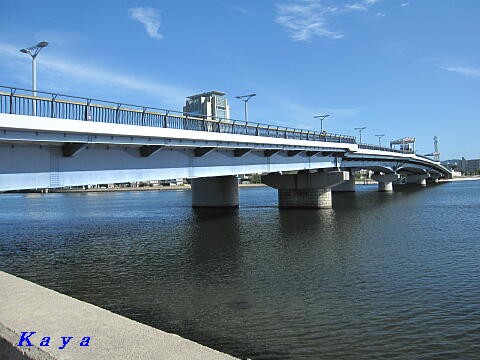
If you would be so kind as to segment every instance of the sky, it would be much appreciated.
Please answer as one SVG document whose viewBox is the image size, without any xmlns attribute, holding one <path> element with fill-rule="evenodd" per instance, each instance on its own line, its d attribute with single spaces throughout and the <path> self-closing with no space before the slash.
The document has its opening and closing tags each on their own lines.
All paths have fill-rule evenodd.
<svg viewBox="0 0 480 360">
<path fill-rule="evenodd" d="M 243 103 L 235 96 L 253 93 L 258 94 L 248 102 L 250 121 L 316 130 L 321 127 L 314 115 L 329 114 L 323 129 L 333 133 L 359 135 L 353 128 L 365 126 L 362 142 L 378 144 L 377 134 L 385 134 L 381 144 L 404 137 L 417 137 L 416 148 L 420 154 L 433 153 L 433 137 L 437 135 L 442 159 L 465 158 L 480 158 L 480 1 L 474 0 L 237 0 L 181 0 L 91 1 L 3 0 L 0 15 L 0 85 L 24 88 L 31 88 L 31 58 L 17 50 L 43 41 L 50 42 L 37 58 L 37 86 L 39 90 L 181 111 L 187 96 L 211 90 L 223 91 L 227 94 L 232 118 L 243 119 Z"/>
</svg>

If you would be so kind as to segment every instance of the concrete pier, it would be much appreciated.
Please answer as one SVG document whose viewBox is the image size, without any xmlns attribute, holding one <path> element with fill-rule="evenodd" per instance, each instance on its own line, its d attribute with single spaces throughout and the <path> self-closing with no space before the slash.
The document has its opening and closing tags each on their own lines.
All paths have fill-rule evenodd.
<svg viewBox="0 0 480 360">
<path fill-rule="evenodd" d="M 378 191 L 381 192 L 392 192 L 393 190 L 393 182 L 397 181 L 401 178 L 399 174 L 392 173 L 390 174 L 373 174 L 372 179 L 378 182 Z"/>
<path fill-rule="evenodd" d="M 0 271 L 0 359 L 11 360 L 29 359 L 40 360 L 65 359 L 78 360 L 143 359 L 188 360 L 192 359 L 219 360 L 235 359 L 235 358 L 191 341 L 137 322 L 98 307 L 75 299 L 6 273 Z M 27 347 L 27 342 L 23 341 L 22 346 L 18 346 L 22 332 L 36 332 L 29 339 L 32 345 Z M 40 346 L 43 337 L 50 337 L 49 346 Z M 88 346 L 80 346 L 81 341 L 86 337 L 90 338 Z M 72 337 L 64 348 L 60 349 L 64 343 L 62 337 Z"/>
<path fill-rule="evenodd" d="M 280 208 L 332 208 L 332 198 L 330 189 L 325 188 L 323 189 L 301 189 L 297 190 L 285 189 L 278 189 L 278 204 Z"/>
<path fill-rule="evenodd" d="M 354 192 L 356 191 L 356 187 L 354 174 L 351 171 L 349 174 L 349 180 L 347 180 L 333 187 L 332 187 L 331 191 L 334 192 Z"/>
<path fill-rule="evenodd" d="M 278 189 L 278 203 L 280 208 L 332 208 L 331 188 L 345 181 L 349 180 L 349 172 L 345 171 L 333 171 L 331 172 L 324 172 L 289 174 L 269 174 L 262 177 L 262 182 L 271 187 Z"/>
<path fill-rule="evenodd" d="M 429 174 L 421 174 L 417 175 L 408 175 L 406 179 L 407 183 L 410 184 L 417 184 L 422 186 L 426 186 L 427 184 L 427 179 L 430 177 Z"/>
<path fill-rule="evenodd" d="M 191 179 L 192 201 L 192 207 L 205 207 L 228 208 L 235 208 L 239 206 L 238 187 L 238 180 L 236 176 L 223 176 L 219 177 L 197 178 Z"/>
</svg>

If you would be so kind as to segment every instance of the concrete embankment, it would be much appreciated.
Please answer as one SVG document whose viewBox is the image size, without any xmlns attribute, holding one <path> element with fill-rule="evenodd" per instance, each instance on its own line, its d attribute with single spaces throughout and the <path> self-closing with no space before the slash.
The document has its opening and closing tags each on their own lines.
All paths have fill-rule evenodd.
<svg viewBox="0 0 480 360">
<path fill-rule="evenodd" d="M 62 359 L 173 359 L 214 359 L 223 360 L 235 358 L 173 334 L 167 333 L 62 294 L 6 273 L 0 271 L 0 360 L 32 359 L 39 360 Z M 21 340 L 23 346 L 17 345 Z M 29 342 L 33 346 L 27 346 Z"/>
</svg>

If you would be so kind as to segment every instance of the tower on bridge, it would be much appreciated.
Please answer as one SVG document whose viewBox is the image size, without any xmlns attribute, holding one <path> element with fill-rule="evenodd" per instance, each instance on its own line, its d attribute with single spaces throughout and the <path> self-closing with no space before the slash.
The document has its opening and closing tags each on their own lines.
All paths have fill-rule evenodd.
<svg viewBox="0 0 480 360">
<path fill-rule="evenodd" d="M 440 160 L 440 154 L 438 146 L 438 137 L 436 136 L 435 135 L 433 139 L 434 143 L 434 152 L 429 154 L 424 155 L 427 156 L 432 156 L 434 160 L 435 161 L 439 162 Z"/>
<path fill-rule="evenodd" d="M 212 91 L 194 95 L 187 97 L 185 106 L 183 108 L 183 112 L 187 115 L 197 116 L 212 120 L 221 120 L 230 119 L 230 110 L 225 93 L 217 91 Z"/>
<path fill-rule="evenodd" d="M 394 149 L 398 149 L 405 153 L 414 153 L 415 151 L 415 143 L 416 139 L 412 137 L 407 137 L 396 140 L 390 142 L 390 148 Z"/>
</svg>

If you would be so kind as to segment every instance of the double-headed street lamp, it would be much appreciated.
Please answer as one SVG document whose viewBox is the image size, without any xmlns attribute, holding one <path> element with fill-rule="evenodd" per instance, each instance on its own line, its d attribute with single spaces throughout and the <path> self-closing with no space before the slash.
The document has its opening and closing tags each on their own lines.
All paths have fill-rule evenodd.
<svg viewBox="0 0 480 360">
<path fill-rule="evenodd" d="M 248 122 L 248 109 L 247 104 L 250 99 L 257 95 L 254 93 L 252 94 L 251 94 L 240 96 L 236 96 L 236 98 L 241 100 L 244 101 L 244 118 L 245 122 Z"/>
<path fill-rule="evenodd" d="M 321 131 L 323 134 L 323 123 L 324 119 L 330 116 L 329 114 L 323 114 L 325 115 L 320 115 L 312 116 L 315 118 L 320 120 L 321 124 Z"/>
<path fill-rule="evenodd" d="M 36 45 L 26 48 L 21 49 L 20 52 L 27 54 L 29 54 L 32 58 L 32 88 L 33 96 L 36 97 L 36 58 L 39 53 L 42 49 L 48 45 L 48 42 L 44 41 L 40 42 Z M 36 115 L 36 103 L 34 99 L 33 104 L 33 115 Z"/>
<path fill-rule="evenodd" d="M 362 131 L 366 129 L 366 127 L 355 127 L 354 129 L 359 131 L 359 142 L 361 145 L 362 141 Z"/>
<path fill-rule="evenodd" d="M 378 137 L 379 145 L 379 146 L 383 146 L 381 144 L 381 138 L 385 136 L 385 134 L 379 134 L 374 136 Z"/>
</svg>

